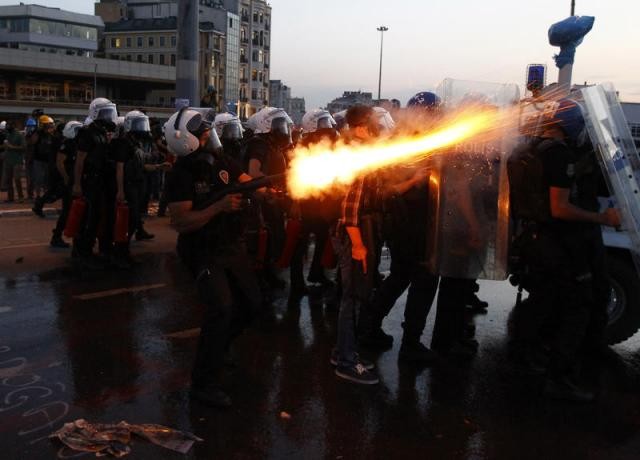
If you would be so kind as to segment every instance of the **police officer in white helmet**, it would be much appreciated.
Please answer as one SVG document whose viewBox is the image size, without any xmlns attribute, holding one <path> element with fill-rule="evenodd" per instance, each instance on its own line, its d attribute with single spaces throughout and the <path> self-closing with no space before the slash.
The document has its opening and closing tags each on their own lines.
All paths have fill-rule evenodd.
<svg viewBox="0 0 640 460">
<path fill-rule="evenodd" d="M 207 305 L 192 374 L 191 397 L 198 402 L 215 407 L 230 407 L 231 399 L 219 386 L 220 373 L 225 356 L 232 342 L 248 323 L 261 303 L 260 289 L 249 262 L 244 243 L 243 202 L 241 195 L 229 194 L 213 202 L 216 197 L 235 184 L 252 180 L 234 161 L 224 154 L 216 132 L 197 110 L 184 108 L 172 116 L 164 126 L 167 147 L 178 158 L 168 178 L 167 191 L 172 226 L 179 232 L 177 250 L 180 257 L 194 275 L 200 300 Z"/>
</svg>

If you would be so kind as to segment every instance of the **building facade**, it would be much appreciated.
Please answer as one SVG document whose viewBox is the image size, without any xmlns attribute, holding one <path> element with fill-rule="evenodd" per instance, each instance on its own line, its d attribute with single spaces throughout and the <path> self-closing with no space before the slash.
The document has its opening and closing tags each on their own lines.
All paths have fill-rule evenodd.
<svg viewBox="0 0 640 460">
<path fill-rule="evenodd" d="M 28 51 L 88 57 L 92 57 L 98 49 L 98 34 L 105 27 L 101 18 L 95 16 L 70 12 L 59 9 L 33 5 L 21 5 L 0 6 L 0 47 Z"/>
<path fill-rule="evenodd" d="M 358 104 L 362 104 L 372 106 L 373 102 L 372 93 L 357 91 L 345 91 L 341 97 L 335 99 L 328 104 L 327 108 L 332 114 L 346 110 L 352 106 Z"/>
</svg>

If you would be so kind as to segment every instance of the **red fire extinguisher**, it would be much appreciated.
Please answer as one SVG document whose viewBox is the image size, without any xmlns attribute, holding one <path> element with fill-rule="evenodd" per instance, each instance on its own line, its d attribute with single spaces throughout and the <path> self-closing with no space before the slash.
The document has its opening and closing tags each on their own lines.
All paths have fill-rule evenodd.
<svg viewBox="0 0 640 460">
<path fill-rule="evenodd" d="M 116 209 L 116 215 L 114 231 L 114 242 L 119 243 L 128 243 L 129 216 L 129 209 L 127 205 L 122 202 L 118 202 Z"/>
<path fill-rule="evenodd" d="M 301 234 L 302 228 L 302 222 L 298 219 L 288 219 L 286 227 L 286 238 L 283 250 L 276 264 L 277 267 L 283 269 L 289 267 Z"/>
<path fill-rule="evenodd" d="M 335 268 L 337 264 L 337 259 L 334 248 L 330 237 L 326 241 L 321 261 L 321 264 L 324 268 L 331 269 Z"/>
<path fill-rule="evenodd" d="M 78 233 L 85 214 L 86 213 L 87 203 L 84 198 L 80 197 L 73 200 L 66 223 L 64 231 L 64 235 L 69 238 L 75 238 Z"/>
</svg>

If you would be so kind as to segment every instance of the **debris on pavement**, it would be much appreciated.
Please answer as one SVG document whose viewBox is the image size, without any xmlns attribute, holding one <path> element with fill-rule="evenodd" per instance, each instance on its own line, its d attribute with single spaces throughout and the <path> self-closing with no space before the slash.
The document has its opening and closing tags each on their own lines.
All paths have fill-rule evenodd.
<svg viewBox="0 0 640 460">
<path fill-rule="evenodd" d="M 49 436 L 51 438 L 57 438 L 70 449 L 83 452 L 93 452 L 98 456 L 110 455 L 117 458 L 123 457 L 131 453 L 130 442 L 132 433 L 156 445 L 185 454 L 189 451 L 195 441 L 203 441 L 202 439 L 190 433 L 177 430 L 160 425 L 152 424 L 129 424 L 123 420 L 117 424 L 110 424 L 90 423 L 83 419 L 79 419 L 71 423 L 65 423 L 63 427 Z"/>
</svg>

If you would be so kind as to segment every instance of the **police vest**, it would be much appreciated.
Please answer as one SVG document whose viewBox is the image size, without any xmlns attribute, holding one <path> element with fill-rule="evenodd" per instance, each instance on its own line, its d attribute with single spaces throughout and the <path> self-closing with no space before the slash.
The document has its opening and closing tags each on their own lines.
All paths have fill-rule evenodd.
<svg viewBox="0 0 640 460">
<path fill-rule="evenodd" d="M 546 150 L 556 145 L 557 141 L 549 139 L 535 139 L 521 144 L 517 146 L 507 161 L 507 168 L 510 190 L 510 205 L 513 216 L 518 220 L 533 221 L 539 223 L 551 222 L 549 187 L 545 178 L 543 161 L 542 157 Z"/>
</svg>

